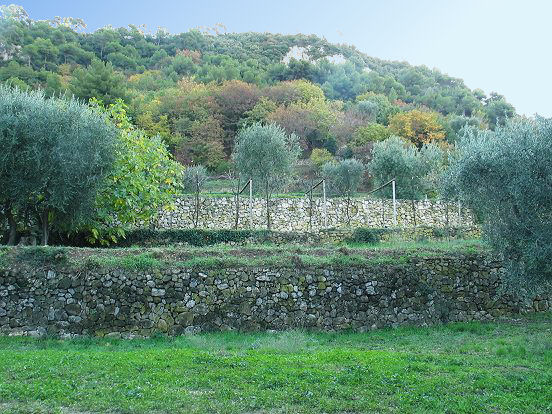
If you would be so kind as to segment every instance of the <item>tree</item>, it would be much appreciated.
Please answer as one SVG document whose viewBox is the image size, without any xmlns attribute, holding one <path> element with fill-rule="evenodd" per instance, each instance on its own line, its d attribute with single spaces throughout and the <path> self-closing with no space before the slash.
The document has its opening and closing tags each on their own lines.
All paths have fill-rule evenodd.
<svg viewBox="0 0 552 414">
<path fill-rule="evenodd" d="M 175 153 L 175 158 L 180 162 L 184 164 L 194 163 L 197 165 L 203 164 L 212 171 L 217 171 L 226 166 L 225 157 L 223 146 L 224 131 L 221 126 L 219 121 L 212 116 L 202 121 L 194 121 L 188 130 L 186 136 L 183 140 L 177 147 Z"/>
<path fill-rule="evenodd" d="M 27 56 L 30 62 L 32 61 L 35 69 L 42 68 L 50 69 L 55 66 L 59 52 L 59 49 L 54 45 L 50 39 L 45 39 L 38 37 L 30 44 L 26 45 L 23 49 L 23 54 Z"/>
<path fill-rule="evenodd" d="M 357 111 L 373 116 L 376 122 L 388 126 L 389 118 L 399 112 L 399 107 L 393 104 L 389 101 L 388 97 L 382 94 L 377 94 L 373 92 L 370 92 L 363 94 L 356 97 L 357 103 Z"/>
<path fill-rule="evenodd" d="M 214 98 L 218 106 L 221 117 L 221 122 L 225 132 L 224 147 L 226 154 L 230 155 L 233 149 L 235 137 L 238 130 L 238 125 L 240 120 L 246 112 L 252 110 L 258 101 L 260 96 L 258 88 L 254 85 L 251 85 L 241 81 L 234 80 L 225 83 L 218 89 L 214 92 Z"/>
<path fill-rule="evenodd" d="M 22 80 L 17 77 L 9 77 L 5 82 L 5 84 L 13 88 L 17 88 L 20 90 L 25 90 L 29 89 L 29 86 Z"/>
<path fill-rule="evenodd" d="M 317 148 L 313 150 L 311 154 L 310 159 L 314 166 L 318 169 L 322 168 L 324 165 L 335 160 L 334 156 L 333 156 L 328 150 L 324 149 Z"/>
<path fill-rule="evenodd" d="M 42 92 L 26 92 L 0 85 L 0 176 L 0 201 L 10 224 L 10 243 L 15 241 L 17 220 L 23 225 L 27 223 L 30 215 L 35 216 L 41 226 L 42 244 L 47 245 L 51 227 L 61 230 L 70 231 L 84 221 L 93 211 L 95 198 L 114 162 L 113 154 L 116 141 L 116 128 L 106 123 L 105 118 L 74 99 L 47 99 Z"/>
<path fill-rule="evenodd" d="M 281 126 L 290 134 L 296 134 L 300 139 L 300 143 L 307 157 L 314 148 L 325 148 L 334 154 L 336 150 L 336 143 L 334 138 L 330 133 L 330 127 L 335 122 L 336 118 L 335 114 L 331 107 L 324 101 L 315 99 L 308 102 L 297 102 L 286 107 L 282 106 L 268 116 L 268 120 Z"/>
<path fill-rule="evenodd" d="M 87 101 L 94 97 L 107 105 L 114 104 L 117 99 L 127 99 L 123 76 L 115 72 L 111 63 L 105 63 L 95 59 L 87 69 L 79 68 L 75 69 L 70 84 L 71 91 L 78 97 Z"/>
<path fill-rule="evenodd" d="M 274 124 L 263 125 L 258 123 L 242 130 L 238 133 L 237 143 L 232 156 L 237 170 L 243 179 L 247 180 L 251 178 L 255 184 L 264 192 L 266 203 L 266 209 L 267 229 L 271 228 L 270 213 L 270 200 L 273 193 L 278 187 L 285 183 L 292 173 L 294 165 L 300 153 L 298 138 L 295 134 L 287 135 L 282 128 Z"/>
<path fill-rule="evenodd" d="M 106 112 L 119 131 L 114 151 L 115 163 L 113 170 L 108 175 L 96 198 L 95 212 L 81 229 L 90 232 L 89 242 L 105 244 L 116 243 L 119 238 L 124 236 L 128 228 L 140 224 L 149 223 L 158 215 L 160 208 L 173 205 L 174 195 L 178 193 L 181 185 L 182 169 L 181 165 L 173 160 L 161 138 L 157 136 L 149 137 L 143 131 L 136 128 L 131 124 L 127 116 L 127 107 L 121 99 L 104 109 L 97 101 L 92 100 L 92 104 L 101 112 Z"/>
<path fill-rule="evenodd" d="M 266 121 L 270 114 L 277 110 L 278 107 L 276 103 L 269 99 L 265 97 L 261 97 L 255 106 L 250 110 L 245 112 L 243 118 L 239 122 L 238 126 L 240 129 L 246 127 L 250 126 L 256 123 L 260 122 L 262 123 Z"/>
<path fill-rule="evenodd" d="M 458 151 L 443 179 L 445 195 L 452 199 L 457 199 L 473 211 L 482 223 L 484 233 L 493 248 L 505 258 L 508 270 L 507 279 L 511 287 L 519 289 L 549 291 L 552 283 L 552 119 L 537 118 L 533 120 L 511 120 L 491 131 L 481 131 L 474 128 L 470 129 L 458 145 Z"/>
<path fill-rule="evenodd" d="M 360 127 L 354 132 L 353 137 L 351 144 L 354 147 L 360 147 L 370 142 L 382 141 L 390 137 L 391 133 L 388 128 L 380 124 L 375 123 L 371 123 Z"/>
<path fill-rule="evenodd" d="M 298 100 L 304 103 L 307 103 L 311 101 L 324 101 L 325 99 L 324 93 L 321 87 L 307 80 L 303 79 L 298 79 L 292 81 L 286 82 L 292 87 L 299 91 L 299 98 Z"/>
<path fill-rule="evenodd" d="M 437 171 L 442 164 L 443 155 L 441 150 L 434 144 L 424 145 L 419 151 L 410 143 L 405 141 L 399 137 L 394 136 L 384 141 L 375 143 L 373 148 L 372 159 L 368 166 L 369 171 L 374 181 L 374 186 L 379 187 L 392 179 L 396 179 L 396 193 L 398 198 L 415 200 L 421 198 L 433 189 L 430 185 L 430 174 Z M 391 190 L 388 186 L 381 190 L 382 196 L 388 198 L 392 197 Z"/>
<path fill-rule="evenodd" d="M 435 141 L 443 140 L 446 136 L 442 126 L 439 122 L 438 114 L 430 111 L 413 110 L 411 111 L 398 113 L 390 119 L 389 126 L 391 132 L 410 141 L 420 149 L 425 144 Z"/>
<path fill-rule="evenodd" d="M 489 98 L 488 98 L 484 107 L 485 117 L 488 122 L 490 129 L 494 130 L 498 126 L 503 126 L 509 118 L 512 118 L 515 114 L 515 109 L 512 105 L 507 102 L 503 96 L 493 92 Z"/>
<path fill-rule="evenodd" d="M 324 165 L 322 171 L 325 178 L 329 184 L 330 193 L 343 197 L 346 197 L 346 214 L 348 226 L 350 224 L 350 208 L 351 198 L 355 195 L 362 180 L 365 169 L 364 165 L 359 161 L 351 158 L 343 160 L 337 163 L 328 163 Z"/>
<path fill-rule="evenodd" d="M 199 218 L 200 201 L 199 198 L 201 190 L 207 180 L 208 176 L 205 167 L 198 165 L 189 167 L 184 170 L 183 179 L 183 188 L 186 193 L 193 193 L 195 196 L 194 226 L 194 228 L 197 227 Z"/>
</svg>

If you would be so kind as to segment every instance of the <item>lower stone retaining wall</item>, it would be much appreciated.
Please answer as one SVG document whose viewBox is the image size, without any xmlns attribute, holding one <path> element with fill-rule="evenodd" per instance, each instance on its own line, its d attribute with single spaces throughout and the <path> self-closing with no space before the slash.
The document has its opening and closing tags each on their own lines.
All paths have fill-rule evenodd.
<svg viewBox="0 0 552 414">
<path fill-rule="evenodd" d="M 324 330 L 354 329 L 359 331 L 404 324 L 425 325 L 451 321 L 487 320 L 507 314 L 547 310 L 552 304 L 551 298 L 538 297 L 527 301 L 500 292 L 501 263 L 484 254 L 462 255 L 451 254 L 445 257 L 411 257 L 403 264 L 377 264 L 361 267 L 302 267 L 234 268 L 210 270 L 175 268 L 147 271 L 109 270 L 87 270 L 73 271 L 53 268 L 0 270 L 0 332 L 14 334 L 35 334 L 135 336 L 147 336 L 158 332 L 171 334 L 194 333 L 205 331 L 310 328 Z"/>
</svg>

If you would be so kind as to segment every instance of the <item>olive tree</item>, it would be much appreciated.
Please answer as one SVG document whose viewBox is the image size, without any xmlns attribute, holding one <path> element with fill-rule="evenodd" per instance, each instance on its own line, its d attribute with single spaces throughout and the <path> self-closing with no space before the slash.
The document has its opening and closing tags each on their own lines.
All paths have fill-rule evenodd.
<svg viewBox="0 0 552 414">
<path fill-rule="evenodd" d="M 97 192 L 114 163 L 113 151 L 117 134 L 115 126 L 107 123 L 104 117 L 75 99 L 46 99 L 42 92 L 23 92 L 15 88 L 0 86 L 0 176 L 0 200 L 10 225 L 10 244 L 15 241 L 17 222 L 25 224 L 33 217 L 41 224 L 42 244 L 47 245 L 51 226 L 59 230 L 69 230 L 92 213 Z"/>
<path fill-rule="evenodd" d="M 273 193 L 277 188 L 282 186 L 290 177 L 301 150 L 298 143 L 298 138 L 295 134 L 287 135 L 283 128 L 275 124 L 264 125 L 257 123 L 249 127 L 241 130 L 237 137 L 237 142 L 232 157 L 240 176 L 247 180 L 251 178 L 257 187 L 263 192 L 266 202 L 266 215 L 267 229 L 271 228 L 270 213 L 270 200 Z"/>
<path fill-rule="evenodd" d="M 361 182 L 366 167 L 359 161 L 355 159 L 346 159 L 335 163 L 331 162 L 324 165 L 322 169 L 323 176 L 327 181 L 329 185 L 330 194 L 341 196 L 346 198 L 346 209 L 347 223 L 350 224 L 350 207 L 351 199 L 356 193 Z"/>
<path fill-rule="evenodd" d="M 398 137 L 394 136 L 384 141 L 375 143 L 372 152 L 372 159 L 368 166 L 369 171 L 373 179 L 376 188 L 395 178 L 397 185 L 396 190 L 398 198 L 415 200 L 421 198 L 434 189 L 433 178 L 443 164 L 443 151 L 434 144 L 425 144 L 419 150 L 413 145 Z M 387 186 L 380 191 L 384 198 L 390 198 L 392 189 Z"/>
<path fill-rule="evenodd" d="M 448 197 L 459 200 L 473 211 L 482 223 L 484 233 L 490 243 L 505 259 L 509 269 L 507 281 L 513 287 L 537 290 L 552 284 L 552 119 L 537 118 L 532 120 L 511 120 L 491 131 L 468 130 L 457 146 L 457 155 L 446 172 L 443 179 L 445 193 Z"/>
<path fill-rule="evenodd" d="M 199 218 L 200 201 L 199 198 L 201 190 L 206 182 L 208 177 L 206 168 L 200 165 L 186 168 L 183 174 L 183 188 L 186 193 L 190 193 L 195 195 L 194 225 L 194 227 L 197 227 Z"/>
</svg>

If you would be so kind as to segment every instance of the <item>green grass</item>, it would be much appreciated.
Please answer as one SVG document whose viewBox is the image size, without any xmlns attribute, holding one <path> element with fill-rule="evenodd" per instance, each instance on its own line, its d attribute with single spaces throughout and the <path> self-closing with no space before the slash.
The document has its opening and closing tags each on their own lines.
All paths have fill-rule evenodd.
<svg viewBox="0 0 552 414">
<path fill-rule="evenodd" d="M 516 320 L 493 323 L 459 323 L 426 328 L 385 329 L 364 334 L 348 333 L 312 333 L 297 331 L 278 333 L 220 333 L 170 338 L 159 337 L 146 340 L 96 339 L 84 338 L 69 340 L 0 337 L 0 413 L 68 413 L 93 412 L 136 413 L 463 413 L 552 413 L 552 314 L 541 314 Z"/>
<path fill-rule="evenodd" d="M 93 248 L 21 247 L 12 248 L 0 247 L 0 268 L 12 265 L 22 265 L 50 267 L 65 267 L 78 270 L 99 268 L 110 269 L 144 270 L 168 267 L 195 268 L 211 269 L 225 267 L 245 267 L 278 266 L 282 267 L 325 266 L 345 267 L 352 266 L 366 266 L 382 264 L 403 265 L 415 258 L 444 256 L 452 254 L 473 254 L 487 252 L 485 244 L 478 240 L 455 240 L 447 242 L 386 242 L 375 244 L 357 244 L 327 245 L 318 247 L 304 246 L 296 244 L 281 245 L 263 244 L 253 244 L 242 246 L 221 245 L 205 247 L 113 248 L 105 249 Z"/>
</svg>

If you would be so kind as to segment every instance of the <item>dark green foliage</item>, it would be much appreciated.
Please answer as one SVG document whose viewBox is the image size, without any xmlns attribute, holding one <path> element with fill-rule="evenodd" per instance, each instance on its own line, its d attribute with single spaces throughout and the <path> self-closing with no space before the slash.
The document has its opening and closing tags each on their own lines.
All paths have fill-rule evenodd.
<svg viewBox="0 0 552 414">
<path fill-rule="evenodd" d="M 86 69 L 79 68 L 74 71 L 72 80 L 70 86 L 71 91 L 78 97 L 87 101 L 95 97 L 106 105 L 113 104 L 119 99 L 125 99 L 127 95 L 126 88 L 123 77 L 114 71 L 111 62 L 105 63 L 95 59 L 90 66 Z"/>
<path fill-rule="evenodd" d="M 33 247 L 18 247 L 15 251 L 15 259 L 16 263 L 25 263 L 32 266 L 49 266 L 62 265 L 67 262 L 67 249 L 60 247 L 49 247 L 35 246 Z"/>
<path fill-rule="evenodd" d="M 21 20 L 3 15 L 0 39 L 9 58 L 1 66 L 11 62 L 28 66 L 34 72 L 46 71 L 59 72 L 60 65 L 67 64 L 88 65 L 95 59 L 107 62 L 117 70 L 130 74 L 152 69 L 162 69 L 166 76 L 174 81 L 184 76 L 196 75 L 197 79 L 205 82 L 238 79 L 257 84 L 263 84 L 296 79 L 306 79 L 321 84 L 330 99 L 353 100 L 356 96 L 369 92 L 384 94 L 392 101 L 398 100 L 419 105 L 424 105 L 442 112 L 470 116 L 483 106 L 481 93 L 471 92 L 461 80 L 423 66 L 412 66 L 403 62 L 390 62 L 367 56 L 351 46 L 331 44 L 326 40 L 313 35 L 286 35 L 266 33 L 232 33 L 213 35 L 194 30 L 174 35 L 162 30 L 152 33 L 144 33 L 134 26 L 126 28 L 103 28 L 91 33 L 80 33 L 55 21 L 34 21 L 28 18 Z M 291 59 L 288 64 L 281 63 L 292 47 L 306 48 L 311 61 Z M 333 64 L 324 58 L 341 54 L 347 61 L 342 64 Z M 26 78 L 15 75 L 28 84 Z"/>
<path fill-rule="evenodd" d="M 498 126 L 495 131 L 482 131 L 471 129 L 459 143 L 457 156 L 453 161 L 444 178 L 445 195 L 460 200 L 482 220 L 484 233 L 494 248 L 504 256 L 510 268 L 509 280 L 519 288 L 534 289 L 550 286 L 552 282 L 552 143 L 552 120 L 538 118 L 534 120 L 509 121 L 503 126 Z"/>
<path fill-rule="evenodd" d="M 389 229 L 373 228 L 356 228 L 353 233 L 348 242 L 356 243 L 360 243 L 375 244 L 381 242 L 381 236 L 386 233 L 390 231 Z"/>
<path fill-rule="evenodd" d="M 489 125 L 490 129 L 494 130 L 498 126 L 504 126 L 507 120 L 515 116 L 515 111 L 514 107 L 505 100 L 504 96 L 495 93 L 491 93 L 491 95 L 486 101 L 484 109 L 486 119 Z"/>
<path fill-rule="evenodd" d="M 248 240 L 254 240 L 261 243 L 269 238 L 270 232 L 263 230 L 214 230 L 192 229 L 158 230 L 141 229 L 128 232 L 125 238 L 118 243 L 116 247 L 134 246 L 132 245 L 145 246 L 163 246 L 181 244 L 186 244 L 194 246 L 208 246 L 225 243 L 242 243 Z"/>
<path fill-rule="evenodd" d="M 13 6 L 17 13 L 7 12 L 0 17 L 0 41 L 3 57 L 0 61 L 0 82 L 21 88 L 42 88 L 48 97 L 69 92 L 84 100 L 95 98 L 108 105 L 121 98 L 128 103 L 133 121 L 150 136 L 160 135 L 177 160 L 184 164 L 202 164 L 211 172 L 226 173 L 231 169 L 230 158 L 239 128 L 258 122 L 274 121 L 289 133 L 293 132 L 300 136 L 304 158 L 315 148 L 325 148 L 333 154 L 343 154 L 355 150 L 354 156 L 368 163 L 371 142 L 389 136 L 384 128 L 393 114 L 422 107 L 429 108 L 454 122 L 454 117 L 473 119 L 473 123 L 492 128 L 515 114 L 514 108 L 501 96 L 493 93 L 488 97 L 480 90 L 472 91 L 460 80 L 424 66 L 412 66 L 404 62 L 390 62 L 367 56 L 351 46 L 333 44 L 314 35 L 286 35 L 266 33 L 237 33 L 211 34 L 197 30 L 175 35 L 161 29 L 152 34 L 132 25 L 126 28 L 105 27 L 90 33 L 79 32 L 85 23 L 78 19 L 56 17 L 52 20 L 32 21 L 21 7 Z M 321 102 L 313 104 L 291 85 L 296 80 L 313 82 L 321 93 Z M 454 142 L 458 134 L 457 122 L 450 127 L 443 119 L 448 141 Z M 298 50 L 305 53 L 305 59 L 289 59 L 290 53 Z M 332 64 L 329 57 L 341 56 L 344 63 Z M 271 101 L 262 107 L 255 107 L 264 97 Z M 344 105 L 331 103 L 335 100 L 344 101 Z"/>
</svg>

